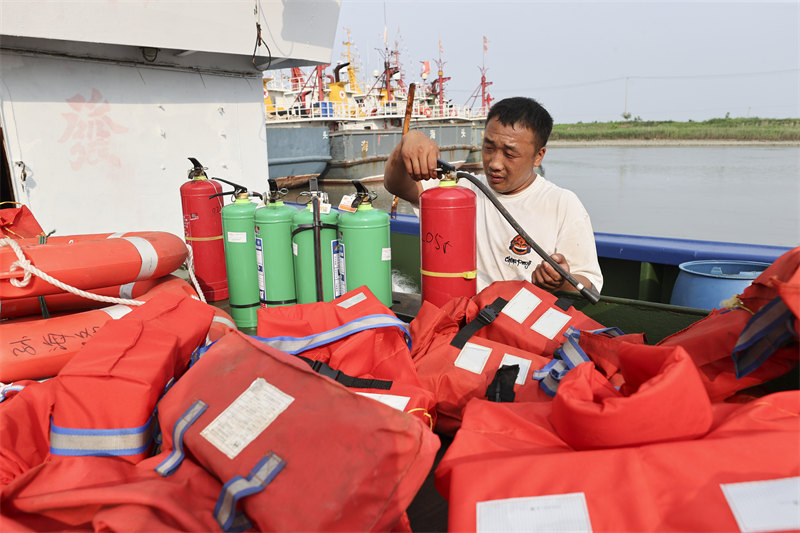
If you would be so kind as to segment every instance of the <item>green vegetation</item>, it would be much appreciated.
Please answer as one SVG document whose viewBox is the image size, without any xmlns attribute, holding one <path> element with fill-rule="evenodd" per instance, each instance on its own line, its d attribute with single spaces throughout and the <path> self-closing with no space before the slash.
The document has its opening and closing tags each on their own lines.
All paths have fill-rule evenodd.
<svg viewBox="0 0 800 533">
<path fill-rule="evenodd" d="M 603 140 L 726 140 L 751 141 L 800 141 L 800 119 L 723 118 L 713 119 L 701 122 L 644 121 L 637 117 L 632 120 L 618 122 L 563 124 L 555 124 L 550 140 L 569 140 L 580 141 Z"/>
</svg>

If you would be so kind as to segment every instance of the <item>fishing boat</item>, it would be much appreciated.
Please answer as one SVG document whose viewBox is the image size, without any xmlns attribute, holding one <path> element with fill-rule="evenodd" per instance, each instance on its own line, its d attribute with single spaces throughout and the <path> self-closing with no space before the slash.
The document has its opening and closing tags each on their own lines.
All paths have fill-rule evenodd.
<svg viewBox="0 0 800 533">
<path fill-rule="evenodd" d="M 303 177 L 309 178 L 316 170 L 321 182 L 340 183 L 356 179 L 363 182 L 382 181 L 384 163 L 400 138 L 409 95 L 409 87 L 402 78 L 398 50 L 383 49 L 383 71 L 376 76 L 372 86 L 365 90 L 358 76 L 358 67 L 348 39 L 345 61 L 334 68 L 332 75 L 323 75 L 324 66 L 315 67 L 308 76 L 299 68 L 292 69 L 288 77 L 280 76 L 265 81 L 265 101 L 270 152 L 270 176 L 277 178 L 279 183 L 286 179 L 285 162 L 295 161 L 295 167 L 312 159 L 319 164 Z M 475 142 L 483 128 L 484 107 L 475 113 L 468 107 L 455 105 L 445 97 L 443 63 L 440 55 L 438 76 L 428 86 L 424 83 L 430 69 L 422 73 L 423 83 L 413 95 L 410 128 L 423 131 L 439 143 L 443 156 L 460 167 L 477 149 Z M 328 132 L 321 135 L 329 144 L 330 153 L 325 166 L 321 164 L 325 159 L 319 132 L 308 127 L 326 127 Z M 306 142 L 314 147 L 301 155 L 290 153 L 297 142 Z M 347 80 L 341 79 L 341 72 L 347 72 Z M 273 172 L 273 162 L 278 166 Z"/>
</svg>

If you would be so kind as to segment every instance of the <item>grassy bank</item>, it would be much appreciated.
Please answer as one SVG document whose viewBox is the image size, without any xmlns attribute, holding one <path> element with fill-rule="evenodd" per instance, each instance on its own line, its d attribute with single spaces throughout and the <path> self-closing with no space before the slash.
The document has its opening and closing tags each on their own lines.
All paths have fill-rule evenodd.
<svg viewBox="0 0 800 533">
<path fill-rule="evenodd" d="M 563 124 L 555 124 L 550 140 L 579 141 L 620 140 L 628 139 L 633 140 L 728 140 L 751 141 L 800 141 L 800 119 L 723 118 L 698 122 L 651 121 L 633 120 L 618 122 Z"/>
</svg>

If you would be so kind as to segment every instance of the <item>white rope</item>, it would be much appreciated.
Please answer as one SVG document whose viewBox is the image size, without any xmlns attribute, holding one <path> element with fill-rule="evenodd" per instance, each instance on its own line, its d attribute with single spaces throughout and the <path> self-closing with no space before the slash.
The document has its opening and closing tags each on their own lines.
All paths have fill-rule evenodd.
<svg viewBox="0 0 800 533">
<path fill-rule="evenodd" d="M 19 269 L 24 271 L 23 279 L 10 278 L 10 283 L 14 286 L 20 288 L 25 287 L 29 284 L 32 275 L 39 277 L 45 281 L 67 292 L 89 299 L 102 302 L 137 306 L 145 303 L 144 301 L 104 296 L 81 290 L 66 284 L 60 281 L 32 265 L 31 261 L 25 258 L 23 251 L 17 242 L 11 238 L 5 237 L 0 242 L 0 246 L 10 246 L 17 256 L 17 260 L 10 265 L 9 273 Z M 193 252 L 191 246 L 187 244 L 187 256 L 186 263 L 188 272 L 194 288 L 203 303 L 207 303 L 206 299 L 195 275 L 194 269 Z"/>
<path fill-rule="evenodd" d="M 197 279 L 196 278 L 194 270 L 193 251 L 191 246 L 187 242 L 186 246 L 188 251 L 186 262 L 188 272 L 194 288 L 198 295 L 200 300 L 204 303 L 207 303 L 201 288 Z"/>
<path fill-rule="evenodd" d="M 25 272 L 22 280 L 12 278 L 9 280 L 12 285 L 19 288 L 25 287 L 29 284 L 32 274 L 55 286 L 67 292 L 89 299 L 102 302 L 138 306 L 146 303 L 138 300 L 119 298 L 104 296 L 81 290 L 66 284 L 47 274 L 31 264 L 30 260 L 26 259 L 19 244 L 11 238 L 5 237 L 0 242 L 0 247 L 5 246 L 10 246 L 15 253 L 18 259 L 10 265 L 9 270 L 11 273 L 19 268 Z"/>
</svg>

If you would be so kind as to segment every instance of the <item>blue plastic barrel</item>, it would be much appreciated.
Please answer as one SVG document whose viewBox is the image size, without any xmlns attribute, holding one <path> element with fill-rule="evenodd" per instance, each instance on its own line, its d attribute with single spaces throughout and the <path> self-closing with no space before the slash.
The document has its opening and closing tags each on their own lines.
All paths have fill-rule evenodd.
<svg viewBox="0 0 800 533">
<path fill-rule="evenodd" d="M 681 263 L 679 266 L 680 271 L 671 295 L 670 304 L 709 310 L 721 307 L 720 302 L 740 293 L 770 265 L 766 263 L 749 261 L 704 260 Z"/>
</svg>

